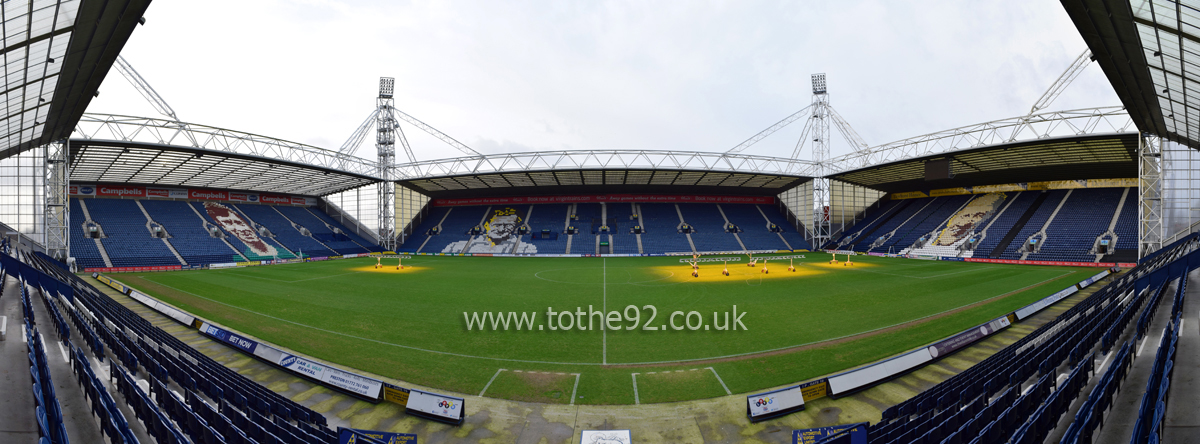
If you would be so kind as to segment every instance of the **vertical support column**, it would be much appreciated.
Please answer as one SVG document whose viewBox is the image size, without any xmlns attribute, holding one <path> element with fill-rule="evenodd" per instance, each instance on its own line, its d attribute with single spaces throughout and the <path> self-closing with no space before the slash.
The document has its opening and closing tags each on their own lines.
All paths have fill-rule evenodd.
<svg viewBox="0 0 1200 444">
<path fill-rule="evenodd" d="M 64 140 L 46 145 L 44 155 L 45 193 L 44 218 L 45 228 L 43 244 L 46 248 L 46 253 L 52 257 L 64 261 L 69 257 L 69 233 L 68 226 L 70 222 L 69 213 L 69 140 Z"/>
<path fill-rule="evenodd" d="M 395 130 L 397 126 L 393 111 L 393 100 L 394 78 L 386 77 L 381 77 L 379 85 L 379 95 L 377 99 L 377 106 L 378 112 L 376 118 L 377 135 L 376 144 L 378 155 L 378 177 L 383 180 L 378 185 L 378 228 L 381 247 L 388 251 L 394 251 L 396 247 L 395 218 L 395 185 L 392 181 L 392 174 L 395 164 Z"/>
<path fill-rule="evenodd" d="M 827 93 L 825 73 L 812 74 L 813 101 L 812 105 L 811 132 L 813 139 L 813 159 L 817 166 L 816 178 L 812 181 L 813 193 L 814 217 L 809 221 L 812 238 L 811 246 L 815 249 L 819 249 L 829 240 L 830 234 L 829 206 L 830 202 L 830 182 L 826 177 L 828 170 L 826 163 L 830 155 L 829 140 L 829 98 Z"/>
<path fill-rule="evenodd" d="M 1138 190 L 1139 202 L 1139 259 L 1162 248 L 1163 233 L 1162 139 L 1156 136 L 1143 133 L 1139 139 L 1139 185 Z"/>
</svg>

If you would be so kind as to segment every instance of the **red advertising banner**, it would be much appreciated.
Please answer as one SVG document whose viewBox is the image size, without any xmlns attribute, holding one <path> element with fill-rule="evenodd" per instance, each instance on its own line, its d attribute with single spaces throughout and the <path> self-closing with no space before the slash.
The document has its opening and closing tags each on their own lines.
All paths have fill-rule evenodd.
<svg viewBox="0 0 1200 444">
<path fill-rule="evenodd" d="M 86 272 L 114 273 L 123 272 L 135 272 L 158 271 L 172 271 L 181 270 L 181 265 L 174 265 L 172 266 L 155 266 L 133 267 L 108 267 L 86 268 Z"/>
<path fill-rule="evenodd" d="M 270 195 L 264 194 L 260 196 L 261 203 L 276 204 L 290 204 L 291 202 L 290 197 L 284 196 Z"/>
<path fill-rule="evenodd" d="M 1088 267 L 1102 267 L 1109 268 L 1117 265 L 1116 263 L 1106 262 L 1095 263 L 1089 262 L 1044 261 L 1024 260 L 990 259 L 978 258 L 965 258 L 966 262 L 994 263 L 1003 264 L 1035 265 L 1052 266 L 1065 266 Z"/>
<path fill-rule="evenodd" d="M 82 185 L 76 184 L 69 187 L 69 195 L 145 198 L 145 197 L 160 198 L 203 200 L 209 201 L 258 202 L 280 205 L 317 205 L 317 199 L 295 196 L 271 195 L 260 195 L 256 193 L 234 192 L 220 190 L 164 188 L 123 185 Z"/>
<path fill-rule="evenodd" d="M 188 195 L 190 199 L 219 201 L 228 201 L 228 193 L 222 191 L 188 189 Z"/>
<path fill-rule="evenodd" d="M 145 197 L 146 195 L 144 187 L 127 186 L 99 185 L 96 195 L 103 196 L 139 197 Z"/>
<path fill-rule="evenodd" d="M 650 203 L 680 203 L 775 204 L 775 198 L 771 196 L 723 196 L 701 195 L 666 195 L 644 194 L 610 194 L 606 195 L 535 196 L 482 198 L 444 199 L 434 199 L 433 206 L 454 206 L 524 204 L 561 203 L 639 202 Z"/>
</svg>

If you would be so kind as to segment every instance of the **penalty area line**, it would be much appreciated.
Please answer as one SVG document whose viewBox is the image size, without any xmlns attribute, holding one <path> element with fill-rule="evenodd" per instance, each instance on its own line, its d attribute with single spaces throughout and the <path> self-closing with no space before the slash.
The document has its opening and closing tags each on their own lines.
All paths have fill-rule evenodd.
<svg viewBox="0 0 1200 444">
<path fill-rule="evenodd" d="M 481 391 L 477 397 L 482 397 L 486 391 L 498 376 L 501 372 L 506 371 L 506 369 L 500 368 L 489 380 L 485 386 Z"/>
<path fill-rule="evenodd" d="M 713 367 L 707 367 L 707 369 L 711 371 L 729 396 L 732 394 L 730 390 L 716 371 Z"/>
<path fill-rule="evenodd" d="M 602 312 L 607 314 L 606 301 L 606 258 L 602 258 Z M 601 323 L 602 339 L 602 364 L 607 366 L 607 330 L 603 322 Z"/>
<path fill-rule="evenodd" d="M 573 388 L 570 403 L 569 405 L 574 405 L 577 394 L 578 384 L 579 386 L 580 374 L 578 373 L 574 373 L 575 379 L 574 387 Z"/>
<path fill-rule="evenodd" d="M 631 373 L 632 379 L 633 388 L 635 399 L 635 405 L 639 405 L 640 401 L 638 392 L 636 376 L 640 373 Z"/>
</svg>

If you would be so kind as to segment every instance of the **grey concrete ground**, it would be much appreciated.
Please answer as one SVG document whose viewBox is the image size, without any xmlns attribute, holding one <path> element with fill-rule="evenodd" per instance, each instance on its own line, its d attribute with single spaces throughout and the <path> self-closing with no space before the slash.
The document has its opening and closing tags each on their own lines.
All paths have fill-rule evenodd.
<svg viewBox="0 0 1200 444">
<path fill-rule="evenodd" d="M 1189 274 L 1189 279 L 1182 311 L 1183 321 L 1174 361 L 1174 367 L 1164 422 L 1163 443 L 1200 443 L 1200 324 L 1200 269 Z"/>
<path fill-rule="evenodd" d="M 19 288 L 15 285 L 3 285 L 3 290 L 0 294 L 0 315 L 8 317 L 7 332 L 7 340 L 0 342 L 0 418 L 0 442 L 9 443 L 33 443 L 37 441 L 38 435 L 35 413 L 35 403 L 32 391 L 32 384 L 27 355 L 28 349 L 24 339 Z"/>
<path fill-rule="evenodd" d="M 331 425 L 416 434 L 425 442 L 538 443 L 578 443 L 582 429 L 630 429 L 636 443 L 791 443 L 791 430 L 866 421 L 878 422 L 884 409 L 907 399 L 966 369 L 1018 340 L 1071 307 L 1105 284 L 1107 280 L 1070 297 L 1030 318 L 963 350 L 892 381 L 841 399 L 823 398 L 809 401 L 806 411 L 751 425 L 745 415 L 745 393 L 709 399 L 674 403 L 619 406 L 555 405 L 520 402 L 476 396 L 472 394 L 454 394 L 466 398 L 467 420 L 463 426 L 450 426 L 406 415 L 401 406 L 389 403 L 372 404 L 354 399 L 294 376 L 200 335 L 196 330 L 183 326 L 92 280 L 93 285 L 161 328 L 221 363 L 273 390 L 326 415 Z M 402 386 L 445 392 L 392 379 L 374 376 Z"/>
</svg>

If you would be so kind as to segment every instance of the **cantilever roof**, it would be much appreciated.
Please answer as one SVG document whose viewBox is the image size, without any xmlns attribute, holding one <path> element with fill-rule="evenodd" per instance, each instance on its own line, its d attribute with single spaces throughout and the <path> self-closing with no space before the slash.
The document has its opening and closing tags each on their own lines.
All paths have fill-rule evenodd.
<svg viewBox="0 0 1200 444">
<path fill-rule="evenodd" d="M 1200 2 L 1193 0 L 1062 0 L 1063 5 L 1140 130 L 1195 148 L 1200 150 Z"/>
<path fill-rule="evenodd" d="M 72 139 L 71 144 L 71 182 L 121 183 L 204 188 L 216 188 L 275 193 L 322 196 L 347 190 L 378 182 L 375 178 L 353 173 L 283 160 L 245 154 L 188 147 L 134 142 Z"/>
<path fill-rule="evenodd" d="M 1096 179 L 1137 177 L 1137 159 L 1138 135 L 1133 133 L 1065 137 L 996 145 L 942 153 L 862 168 L 833 175 L 830 178 L 888 192 L 900 192 L 983 185 L 1053 180 Z M 927 160 L 950 158 L 955 178 L 930 181 L 924 181 L 924 165 Z"/>
<path fill-rule="evenodd" d="M 3 37 L 4 88 L 0 100 L 6 106 L 0 115 L 0 158 L 8 157 L 37 146 L 67 137 L 77 122 L 149 4 L 150 0 L 5 0 L 0 8 Z"/>
<path fill-rule="evenodd" d="M 474 197 L 525 194 L 535 195 L 576 193 L 580 194 L 605 193 L 674 193 L 686 187 L 687 192 L 699 192 L 726 195 L 774 195 L 808 181 L 808 177 L 780 174 L 672 169 L 599 168 L 595 169 L 566 169 L 547 171 L 527 171 L 460 175 L 403 180 L 398 184 L 435 198 Z"/>
</svg>

